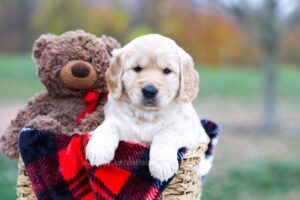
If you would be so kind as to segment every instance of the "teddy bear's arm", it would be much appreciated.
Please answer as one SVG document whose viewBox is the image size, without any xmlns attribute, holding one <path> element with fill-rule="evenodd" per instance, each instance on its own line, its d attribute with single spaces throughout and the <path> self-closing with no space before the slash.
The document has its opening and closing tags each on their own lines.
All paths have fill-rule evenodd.
<svg viewBox="0 0 300 200">
<path fill-rule="evenodd" d="M 16 118 L 13 120 L 11 122 L 9 126 L 4 132 L 5 133 L 1 133 L 0 142 L 0 148 L 1 152 L 5 154 L 8 158 L 13 159 L 17 159 L 18 157 L 19 152 L 18 147 L 18 137 L 20 129 L 25 125 L 26 118 L 27 116 L 26 112 L 27 108 L 25 108 L 18 113 Z"/>
<path fill-rule="evenodd" d="M 45 113 L 45 105 L 47 101 L 48 96 L 44 93 L 41 93 L 34 97 L 30 100 L 25 108 L 19 111 L 15 119 L 12 120 L 8 128 L 2 133 L 0 133 L 1 137 L 0 138 L 0 151 L 5 154 L 8 158 L 15 159 L 17 159 L 19 155 L 18 140 L 18 136 L 21 129 L 28 124 L 28 122 L 35 118 L 35 117 L 44 113 Z"/>
<path fill-rule="evenodd" d="M 40 131 L 48 131 L 52 132 L 54 131 L 57 133 L 66 133 L 68 132 L 66 127 L 65 127 L 59 122 L 55 119 L 47 115 L 38 115 L 33 119 L 29 121 L 26 125 L 27 126 L 32 127 L 30 128 L 36 129 Z"/>
<path fill-rule="evenodd" d="M 96 129 L 103 121 L 104 119 L 104 115 L 103 106 L 101 105 L 99 105 L 96 110 L 92 113 L 85 116 L 86 117 L 81 120 L 81 126 L 79 127 L 82 132 L 92 131 Z"/>
</svg>

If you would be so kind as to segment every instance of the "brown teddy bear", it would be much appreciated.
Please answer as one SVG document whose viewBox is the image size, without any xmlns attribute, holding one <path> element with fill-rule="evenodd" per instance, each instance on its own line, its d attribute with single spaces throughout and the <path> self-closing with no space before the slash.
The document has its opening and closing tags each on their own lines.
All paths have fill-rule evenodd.
<svg viewBox="0 0 300 200">
<path fill-rule="evenodd" d="M 30 126 L 44 131 L 51 130 L 55 130 L 62 133 L 83 132 L 95 129 L 103 121 L 103 106 L 106 100 L 107 90 L 104 74 L 109 65 L 110 54 L 113 49 L 119 47 L 119 43 L 114 38 L 103 36 L 100 38 L 80 30 L 67 32 L 61 35 L 55 35 L 49 34 L 43 35 L 35 41 L 33 49 L 33 57 L 37 64 L 39 78 L 46 87 L 47 91 L 43 93 L 39 93 L 30 100 L 25 108 L 18 113 L 16 118 L 11 123 L 0 139 L 0 150 L 8 157 L 14 159 L 18 158 L 19 154 L 18 145 L 18 137 L 20 129 L 25 126 Z"/>
</svg>

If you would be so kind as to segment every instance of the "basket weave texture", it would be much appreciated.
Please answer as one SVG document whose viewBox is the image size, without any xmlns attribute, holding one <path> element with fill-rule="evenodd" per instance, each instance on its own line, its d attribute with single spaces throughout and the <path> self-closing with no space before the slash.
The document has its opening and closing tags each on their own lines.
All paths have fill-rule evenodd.
<svg viewBox="0 0 300 200">
<path fill-rule="evenodd" d="M 181 163 L 180 168 L 178 172 L 170 183 L 160 196 L 158 199 L 161 200 L 199 200 L 201 196 L 201 183 L 197 174 L 198 167 L 201 161 L 201 156 L 205 151 L 208 145 L 204 144 L 197 147 L 199 148 L 189 150 L 185 155 Z M 17 192 L 17 200 L 33 200 L 37 199 L 32 189 L 32 185 L 26 173 L 25 167 L 23 162 L 20 157 L 18 164 Z"/>
<path fill-rule="evenodd" d="M 33 200 L 37 199 L 32 189 L 32 185 L 26 172 L 24 164 L 20 156 L 18 164 L 18 169 L 17 186 L 17 199 L 20 200 Z"/>
</svg>

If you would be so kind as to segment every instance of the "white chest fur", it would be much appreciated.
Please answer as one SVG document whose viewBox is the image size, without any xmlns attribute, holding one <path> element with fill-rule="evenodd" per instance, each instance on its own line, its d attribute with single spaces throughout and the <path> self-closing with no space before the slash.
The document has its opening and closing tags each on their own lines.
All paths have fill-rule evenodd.
<svg viewBox="0 0 300 200">
<path fill-rule="evenodd" d="M 145 111 L 123 102 L 119 102 L 109 98 L 108 102 L 105 106 L 105 119 L 111 120 L 119 130 L 119 134 L 120 140 L 129 141 L 146 144 L 150 144 L 154 136 L 161 133 L 163 131 L 170 131 L 170 134 L 173 132 L 178 132 L 181 136 L 183 146 L 192 147 L 196 147 L 201 142 L 205 142 L 207 138 L 205 133 L 199 121 L 197 114 L 193 108 L 192 104 L 174 104 L 161 111 Z M 171 136 L 176 137 L 175 135 L 169 135 Z"/>
</svg>

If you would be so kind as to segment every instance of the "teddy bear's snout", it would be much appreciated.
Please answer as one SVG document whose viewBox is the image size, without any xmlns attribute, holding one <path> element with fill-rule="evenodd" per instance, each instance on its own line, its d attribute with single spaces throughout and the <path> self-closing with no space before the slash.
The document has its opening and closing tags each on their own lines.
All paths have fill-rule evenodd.
<svg viewBox="0 0 300 200">
<path fill-rule="evenodd" d="M 60 72 L 60 77 L 66 87 L 73 89 L 88 89 L 92 87 L 93 87 L 97 80 L 97 73 L 94 67 L 94 66 L 87 62 L 79 60 L 69 61 L 66 65 L 65 64 L 62 68 Z"/>
</svg>

